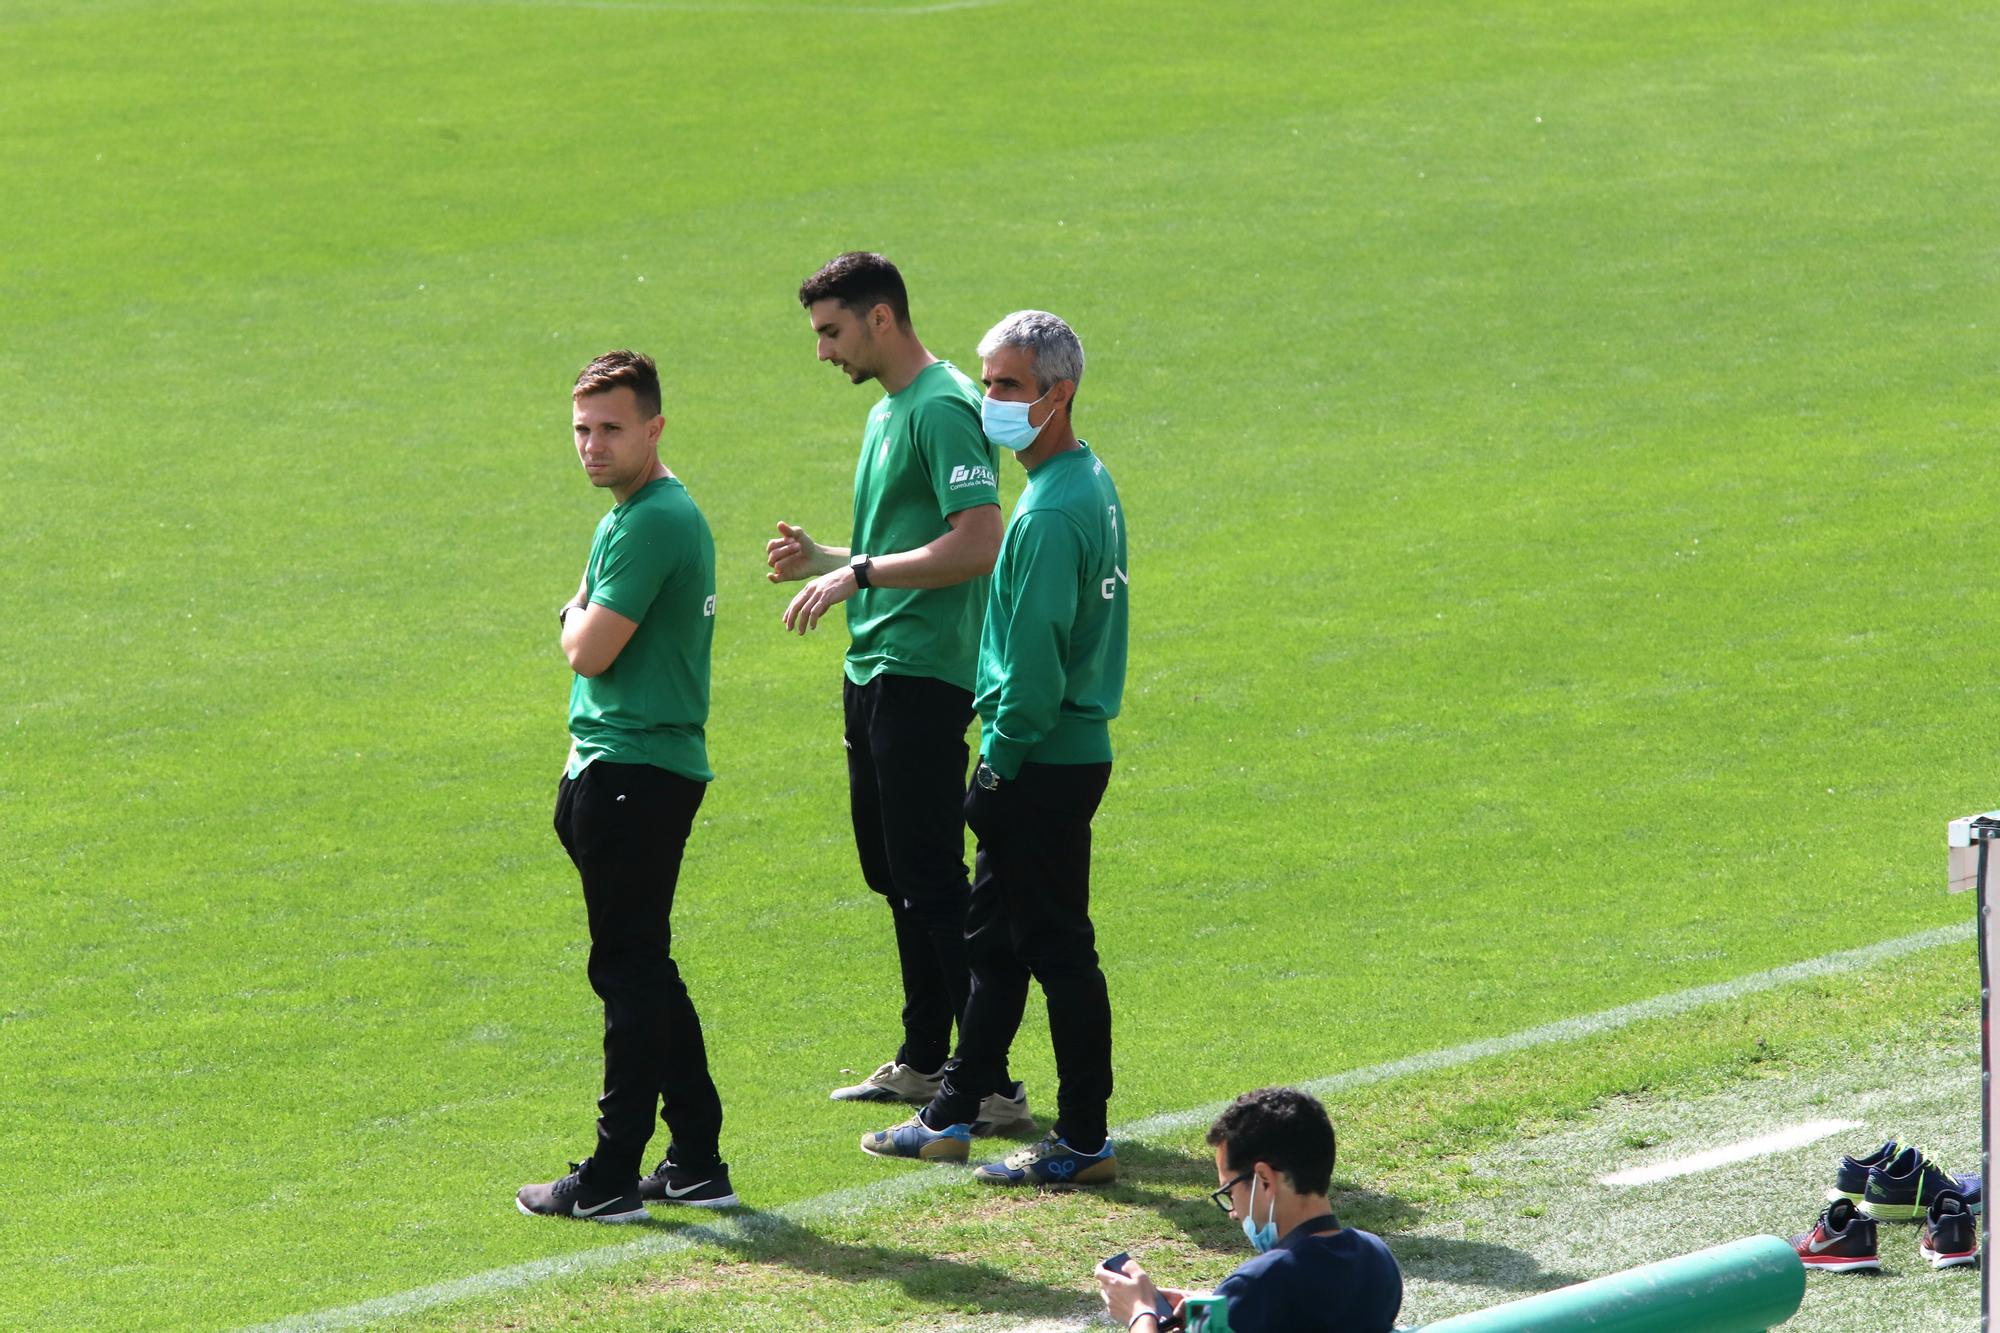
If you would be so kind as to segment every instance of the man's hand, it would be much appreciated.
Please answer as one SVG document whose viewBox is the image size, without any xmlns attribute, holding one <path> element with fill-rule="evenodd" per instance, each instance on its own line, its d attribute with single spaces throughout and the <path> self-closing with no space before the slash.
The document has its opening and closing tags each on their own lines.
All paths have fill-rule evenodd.
<svg viewBox="0 0 2000 1333">
<path fill-rule="evenodd" d="M 853 595 L 858 588 L 852 568 L 841 566 L 835 570 L 812 580 L 789 603 L 783 615 L 784 628 L 802 635 L 816 627 L 827 610 Z"/>
<path fill-rule="evenodd" d="M 815 542 L 805 530 L 780 521 L 777 525 L 778 537 L 767 542 L 767 564 L 771 567 L 766 580 L 775 583 L 811 578 L 828 573 L 840 566 L 841 562 L 830 550 Z"/>
<path fill-rule="evenodd" d="M 1099 1266 L 1092 1271 L 1112 1320 L 1117 1324 L 1128 1326 L 1139 1312 L 1154 1310 L 1159 1293 L 1151 1279 L 1136 1261 L 1128 1261 L 1119 1272 Z M 1174 1301 L 1174 1308 L 1179 1309 L 1179 1301 Z"/>
<path fill-rule="evenodd" d="M 1011 780 L 1001 779 L 997 789 L 989 789 L 979 783 L 977 769 L 988 767 L 981 758 L 977 763 L 974 779 L 969 783 L 962 804 L 962 812 L 969 827 L 980 837 L 999 834 L 1008 827 L 1013 793 Z"/>
</svg>

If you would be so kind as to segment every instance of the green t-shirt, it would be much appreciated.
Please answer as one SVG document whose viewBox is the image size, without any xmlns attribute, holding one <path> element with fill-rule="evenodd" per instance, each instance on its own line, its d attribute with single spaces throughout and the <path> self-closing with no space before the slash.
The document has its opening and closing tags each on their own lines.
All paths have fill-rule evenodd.
<svg viewBox="0 0 2000 1333">
<path fill-rule="evenodd" d="M 879 556 L 919 549 L 951 530 L 946 516 L 979 505 L 998 504 L 997 451 L 985 438 L 980 420 L 981 390 L 949 362 L 929 364 L 900 392 L 885 396 L 871 411 L 855 472 L 851 552 Z M 860 686 L 883 672 L 945 680 L 968 690 L 972 689 L 988 580 L 983 577 L 942 589 L 860 589 L 845 603 L 851 640 L 844 668 L 849 679 Z"/>
<path fill-rule="evenodd" d="M 712 780 L 705 748 L 715 596 L 714 542 L 705 519 L 677 477 L 658 478 L 609 511 L 597 526 L 587 566 L 588 599 L 638 623 L 633 636 L 607 670 L 595 677 L 576 676 L 571 689 L 569 727 L 573 742 L 566 772 L 572 778 L 594 759 L 651 765 L 700 781 Z"/>
<path fill-rule="evenodd" d="M 1050 457 L 1031 472 L 1006 531 L 995 569 L 980 645 L 975 706 L 983 722 L 982 757 L 1002 778 L 1013 779 L 1024 762 L 1067 764 L 1108 762 L 1112 758 L 1107 722 L 1119 712 L 1126 668 L 1129 609 L 1125 518 L 1110 474 L 1086 446 Z"/>
</svg>

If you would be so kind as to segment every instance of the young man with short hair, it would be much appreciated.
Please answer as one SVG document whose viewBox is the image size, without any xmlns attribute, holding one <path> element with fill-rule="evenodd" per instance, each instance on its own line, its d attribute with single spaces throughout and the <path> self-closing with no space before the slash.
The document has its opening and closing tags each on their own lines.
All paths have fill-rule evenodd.
<svg viewBox="0 0 2000 1333">
<path fill-rule="evenodd" d="M 1206 1140 L 1215 1150 L 1218 1189 L 1210 1196 L 1232 1219 L 1239 1221 L 1258 1256 L 1238 1267 L 1215 1291 L 1228 1302 L 1228 1321 L 1233 1333 L 1389 1333 L 1402 1301 L 1402 1274 L 1385 1244 L 1374 1234 L 1338 1224 L 1329 1199 L 1336 1148 L 1334 1131 L 1322 1104 L 1308 1094 L 1292 1088 L 1264 1088 L 1242 1095 L 1215 1119 Z M 1129 1262 L 1119 1270 L 1093 1270 L 1113 1320 L 1141 1333 L 1155 1333 L 1162 1323 L 1154 1311 L 1160 1297 L 1178 1314 L 1188 1292 L 1157 1288 L 1141 1266 Z"/>
<path fill-rule="evenodd" d="M 559 611 L 561 646 L 575 673 L 570 698 L 571 750 L 555 808 L 554 829 L 580 874 L 590 933 L 589 981 L 604 1005 L 604 1076 L 595 1152 L 561 1180 L 522 1187 L 516 1202 L 523 1213 L 623 1222 L 645 1219 L 647 1200 L 720 1208 L 738 1202 L 718 1150 L 723 1108 L 708 1069 L 701 1024 L 670 951 L 670 915 L 684 848 L 711 774 L 705 746 L 715 594 L 714 547 L 707 523 L 682 484 L 660 461 L 661 393 L 656 367 L 649 357 L 620 349 L 596 358 L 577 376 L 572 395 L 575 447 L 591 485 L 610 492 L 615 504 L 598 524 L 579 590 Z M 674 1136 L 663 1161 L 642 1181 L 638 1174 L 657 1108 Z"/>
<path fill-rule="evenodd" d="M 803 529 L 783 521 L 767 547 L 770 581 L 809 580 L 783 612 L 784 627 L 804 635 L 835 605 L 845 604 L 850 637 L 842 688 L 851 819 L 863 877 L 890 907 L 903 989 L 902 1041 L 893 1057 L 860 1083 L 832 1090 L 833 1100 L 925 1102 L 935 1093 L 970 987 L 964 937 L 968 892 L 962 812 L 975 665 L 987 578 L 1001 539 L 995 452 L 980 430 L 978 391 L 957 368 L 932 356 L 913 331 L 905 283 L 895 265 L 876 253 L 852 252 L 836 257 L 803 283 L 797 294 L 818 340 L 818 353 L 857 384 L 878 380 L 885 395 L 871 410 L 854 476 L 851 547 L 822 546 Z M 1024 1088 L 1004 1078 L 973 1123 L 982 1134 L 1031 1124 Z"/>
<path fill-rule="evenodd" d="M 1066 322 L 1045 311 L 1021 311 L 1000 322 L 979 344 L 983 382 L 982 429 L 995 444 L 1015 452 L 1028 473 L 994 571 L 980 644 L 976 707 L 983 721 L 982 755 L 964 807 L 978 844 L 967 939 L 973 982 L 957 1051 L 934 1098 L 910 1121 L 863 1137 L 861 1147 L 879 1156 L 966 1160 L 972 1121 L 1004 1076 L 1003 1061 L 1022 1019 L 1031 977 L 1044 991 L 1058 1075 L 1058 1117 L 1045 1139 L 976 1170 L 977 1179 L 996 1184 L 1095 1184 L 1116 1178 L 1116 1160 L 1106 1124 L 1112 1084 L 1110 1004 L 1089 913 L 1090 824 L 1112 773 L 1108 721 L 1119 713 L 1126 662 L 1129 570 L 1124 518 L 1112 479 L 1101 460 L 1073 433 L 1072 410 L 1083 369 L 1082 345 Z"/>
</svg>

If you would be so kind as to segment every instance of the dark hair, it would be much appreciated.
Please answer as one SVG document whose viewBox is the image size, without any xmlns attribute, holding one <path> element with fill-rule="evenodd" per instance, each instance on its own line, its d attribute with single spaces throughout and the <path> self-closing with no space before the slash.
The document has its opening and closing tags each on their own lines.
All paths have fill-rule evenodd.
<svg viewBox="0 0 2000 1333">
<path fill-rule="evenodd" d="M 863 317 L 877 305 L 885 304 L 889 306 L 899 326 L 907 329 L 911 322 L 906 286 L 896 266 L 881 254 L 870 252 L 848 252 L 834 258 L 801 284 L 798 295 L 802 307 L 810 308 L 817 300 L 834 299 L 846 310 Z"/>
<path fill-rule="evenodd" d="M 601 355 L 592 360 L 578 375 L 573 390 L 573 399 L 626 387 L 634 391 L 643 418 L 649 420 L 661 413 L 662 393 L 656 364 L 649 356 L 620 348 Z"/>
<path fill-rule="evenodd" d="M 1326 1194 L 1330 1188 L 1336 1152 L 1335 1131 L 1322 1104 L 1310 1095 L 1294 1088 L 1270 1087 L 1247 1092 L 1236 1099 L 1216 1119 L 1207 1134 L 1208 1145 L 1223 1148 L 1226 1163 L 1231 1172 L 1243 1172 L 1261 1160 L 1288 1178 L 1294 1190 L 1307 1195 Z"/>
</svg>

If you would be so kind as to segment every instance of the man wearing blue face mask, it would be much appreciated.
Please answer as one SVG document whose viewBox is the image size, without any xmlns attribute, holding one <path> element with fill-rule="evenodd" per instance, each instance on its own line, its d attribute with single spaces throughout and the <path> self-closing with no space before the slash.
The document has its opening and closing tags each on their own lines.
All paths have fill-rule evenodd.
<svg viewBox="0 0 2000 1333">
<path fill-rule="evenodd" d="M 1218 1189 L 1210 1196 L 1233 1220 L 1239 1220 L 1257 1256 L 1237 1268 L 1215 1291 L 1226 1300 L 1231 1333 L 1384 1333 L 1393 1328 L 1402 1298 L 1401 1272 L 1381 1238 L 1340 1224 L 1331 1210 L 1329 1194 L 1336 1149 L 1334 1131 L 1322 1105 L 1308 1094 L 1289 1088 L 1264 1088 L 1240 1096 L 1214 1121 L 1206 1140 L 1215 1150 Z M 1113 1270 L 1100 1266 L 1094 1273 L 1113 1320 L 1141 1333 L 1177 1325 L 1187 1292 L 1157 1287 L 1135 1262 Z"/>
<path fill-rule="evenodd" d="M 979 843 L 965 936 L 972 980 L 957 1051 L 929 1105 L 905 1123 L 862 1136 L 862 1149 L 881 1156 L 963 1161 L 983 1101 L 1005 1090 L 1005 1057 L 1024 1013 L 1031 977 L 1044 990 L 1058 1075 L 1057 1119 L 1047 1137 L 973 1173 L 984 1183 L 1033 1185 L 1102 1183 L 1116 1178 L 1116 1156 L 1107 1135 L 1107 1106 L 1112 1087 L 1111 1012 L 1089 912 L 1090 825 L 1112 772 L 1108 723 L 1119 711 L 1126 662 L 1128 563 L 1124 514 L 1106 466 L 1074 433 L 1071 412 L 1083 368 L 1082 345 L 1066 322 L 1045 311 L 1021 311 L 1002 320 L 981 342 L 982 425 L 988 440 L 1017 454 L 1028 480 L 1004 535 L 988 596 L 979 649 L 975 707 L 982 720 L 981 756 L 963 808 Z"/>
</svg>

